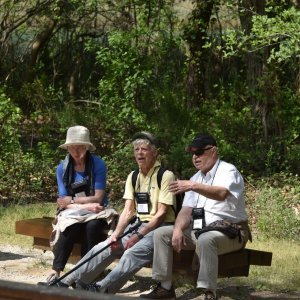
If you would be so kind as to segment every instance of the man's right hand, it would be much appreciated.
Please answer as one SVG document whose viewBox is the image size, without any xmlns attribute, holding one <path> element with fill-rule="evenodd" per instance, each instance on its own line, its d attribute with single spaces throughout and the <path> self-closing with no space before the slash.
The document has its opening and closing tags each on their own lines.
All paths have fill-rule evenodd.
<svg viewBox="0 0 300 300">
<path fill-rule="evenodd" d="M 112 251 L 116 251 L 120 249 L 120 241 L 117 241 L 118 237 L 116 234 L 112 233 L 113 234 L 109 237 L 108 242 L 108 243 L 112 243 L 111 246 Z"/>
<path fill-rule="evenodd" d="M 179 253 L 186 244 L 185 238 L 183 233 L 182 230 L 178 229 L 175 228 L 173 232 L 172 239 L 172 245 L 174 250 Z"/>
</svg>

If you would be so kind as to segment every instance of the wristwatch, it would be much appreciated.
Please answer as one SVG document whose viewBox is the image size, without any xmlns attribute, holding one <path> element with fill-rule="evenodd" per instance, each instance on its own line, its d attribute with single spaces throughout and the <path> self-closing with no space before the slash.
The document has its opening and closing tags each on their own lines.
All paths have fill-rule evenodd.
<svg viewBox="0 0 300 300">
<path fill-rule="evenodd" d="M 137 231 L 134 233 L 139 237 L 137 238 L 141 239 L 145 236 L 144 235 Z"/>
<path fill-rule="evenodd" d="M 72 204 L 74 204 L 75 203 L 75 199 L 74 201 L 73 195 L 70 202 Z"/>
</svg>

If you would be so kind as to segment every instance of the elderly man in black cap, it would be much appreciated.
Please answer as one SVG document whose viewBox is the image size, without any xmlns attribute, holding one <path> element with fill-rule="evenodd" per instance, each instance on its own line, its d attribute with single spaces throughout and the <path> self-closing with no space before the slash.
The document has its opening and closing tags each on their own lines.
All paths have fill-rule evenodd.
<svg viewBox="0 0 300 300">
<path fill-rule="evenodd" d="M 150 262 L 152 262 L 153 252 L 153 233 L 156 228 L 166 225 L 174 224 L 175 218 L 174 208 L 175 196 L 168 188 L 169 184 L 175 179 L 174 175 L 171 171 L 165 170 L 161 172 L 162 168 L 160 163 L 157 159 L 158 152 L 156 139 L 150 132 L 138 132 L 133 138 L 134 155 L 139 168 L 137 172 L 133 171 L 128 175 L 123 196 L 124 202 L 124 208 L 121 214 L 116 228 L 110 237 L 105 241 L 100 243 L 93 248 L 78 262 L 77 266 L 87 259 L 87 262 L 83 264 L 62 280 L 57 282 L 56 286 L 63 287 L 75 286 L 78 288 L 95 292 L 116 293 L 137 271 Z M 121 256 L 121 258 L 113 270 L 100 281 L 95 281 L 108 265 Z M 127 231 L 131 226 L 130 221 L 135 214 L 141 223 L 137 230 L 125 236 L 123 233 Z M 161 175 L 160 180 L 158 180 L 159 171 Z M 107 246 L 103 252 L 99 251 Z M 95 256 L 93 255 L 98 252 L 101 252 Z"/>
<path fill-rule="evenodd" d="M 158 285 L 148 294 L 141 295 L 142 298 L 155 299 L 169 299 L 176 298 L 172 282 L 173 249 L 178 252 L 184 249 L 195 250 L 195 256 L 200 264 L 197 281 L 197 288 L 203 289 L 203 300 L 216 300 L 216 295 L 218 271 L 218 255 L 238 250 L 244 247 L 250 237 L 250 233 L 247 221 L 248 219 L 245 209 L 243 178 L 235 166 L 219 159 L 217 151 L 217 143 L 212 136 L 204 134 L 198 134 L 186 150 L 192 154 L 193 165 L 199 171 L 188 180 L 179 180 L 172 182 L 169 186 L 169 191 L 175 194 L 185 192 L 182 208 L 178 215 L 174 226 L 159 228 L 154 235 L 153 279 L 159 281 Z"/>
</svg>

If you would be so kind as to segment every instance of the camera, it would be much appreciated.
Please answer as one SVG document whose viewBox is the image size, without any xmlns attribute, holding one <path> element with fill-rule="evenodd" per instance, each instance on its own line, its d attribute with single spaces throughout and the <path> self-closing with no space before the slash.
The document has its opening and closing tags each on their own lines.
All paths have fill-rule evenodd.
<svg viewBox="0 0 300 300">
<path fill-rule="evenodd" d="M 79 196 L 86 196 L 86 189 L 88 182 L 87 178 L 84 179 L 84 180 L 77 182 L 72 183 L 71 186 L 71 187 L 73 194 L 78 197 Z"/>
</svg>

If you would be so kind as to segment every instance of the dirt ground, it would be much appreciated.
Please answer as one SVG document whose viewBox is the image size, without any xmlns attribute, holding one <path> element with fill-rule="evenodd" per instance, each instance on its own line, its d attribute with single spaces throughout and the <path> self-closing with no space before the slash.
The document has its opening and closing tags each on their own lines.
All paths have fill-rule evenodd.
<svg viewBox="0 0 300 300">
<path fill-rule="evenodd" d="M 49 266 L 51 265 L 53 257 L 51 252 L 44 252 L 40 250 L 7 245 L 0 245 L 0 280 L 5 280 L 26 283 L 35 285 L 37 282 L 45 280 L 49 271 Z M 228 287 L 218 289 L 218 300 L 246 300 L 251 299 L 256 300 L 269 299 L 300 299 L 300 293 L 296 294 L 278 294 L 270 292 L 258 292 L 248 286 L 226 286 Z M 139 297 L 140 294 L 148 292 L 154 283 L 151 278 L 151 274 L 150 269 L 145 268 L 138 272 L 131 282 L 130 280 L 123 289 L 117 294 L 129 297 Z M 200 299 L 199 292 L 188 284 L 181 284 L 176 290 L 177 299 L 182 300 Z M 70 269 L 74 266 L 70 264 L 66 267 Z"/>
</svg>

